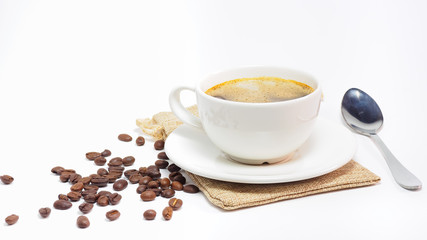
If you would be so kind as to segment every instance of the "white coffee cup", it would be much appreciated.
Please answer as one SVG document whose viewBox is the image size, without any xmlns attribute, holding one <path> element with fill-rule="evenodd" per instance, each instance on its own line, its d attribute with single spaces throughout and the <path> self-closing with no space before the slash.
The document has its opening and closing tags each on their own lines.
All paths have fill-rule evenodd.
<svg viewBox="0 0 427 240">
<path fill-rule="evenodd" d="M 185 123 L 204 130 L 209 139 L 221 150 L 234 160 L 248 164 L 255 164 L 272 163 L 288 159 L 309 138 L 318 115 L 321 99 L 321 91 L 319 83 L 315 78 L 308 74 L 300 71 L 280 67 L 258 66 L 244 67 L 231 69 L 211 74 L 199 81 L 195 88 L 181 86 L 173 89 L 170 94 L 169 99 L 170 106 L 174 114 Z M 244 78 L 263 77 L 261 76 L 276 77 L 294 80 L 311 86 L 315 91 L 303 97 L 285 101 L 264 103 L 249 103 L 224 100 L 213 97 L 205 93 L 211 87 L 230 80 Z M 183 90 L 195 91 L 200 119 L 194 116 L 181 104 L 180 95 Z"/>
</svg>

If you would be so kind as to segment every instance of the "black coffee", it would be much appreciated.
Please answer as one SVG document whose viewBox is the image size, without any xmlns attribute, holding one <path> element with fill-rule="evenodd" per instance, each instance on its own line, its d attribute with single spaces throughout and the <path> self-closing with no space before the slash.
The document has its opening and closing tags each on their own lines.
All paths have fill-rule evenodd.
<svg viewBox="0 0 427 240">
<path fill-rule="evenodd" d="M 217 85 L 207 90 L 206 94 L 222 99 L 231 101 L 255 103 L 262 103 L 284 101 L 302 97 L 307 95 L 314 91 L 314 89 L 306 84 L 291 80 L 274 77 L 259 77 L 255 78 L 246 78 L 231 80 Z"/>
</svg>

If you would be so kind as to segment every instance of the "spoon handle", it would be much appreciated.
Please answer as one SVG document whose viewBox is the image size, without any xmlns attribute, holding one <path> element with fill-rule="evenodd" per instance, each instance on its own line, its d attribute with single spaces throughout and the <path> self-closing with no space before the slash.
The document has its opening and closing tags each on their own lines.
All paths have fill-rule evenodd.
<svg viewBox="0 0 427 240">
<path fill-rule="evenodd" d="M 387 147 L 377 134 L 370 135 L 370 136 L 374 143 L 375 143 L 382 153 L 396 182 L 402 187 L 409 190 L 416 190 L 421 188 L 422 184 L 420 180 L 402 165 Z"/>
</svg>

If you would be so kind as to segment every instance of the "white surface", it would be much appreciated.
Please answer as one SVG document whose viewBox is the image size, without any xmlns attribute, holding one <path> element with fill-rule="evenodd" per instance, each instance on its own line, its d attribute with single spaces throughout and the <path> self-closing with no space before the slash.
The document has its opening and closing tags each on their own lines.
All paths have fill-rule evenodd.
<svg viewBox="0 0 427 240">
<path fill-rule="evenodd" d="M 339 168 L 351 160 L 356 150 L 356 143 L 353 134 L 347 129 L 341 125 L 329 122 L 321 118 L 316 121 L 313 132 L 305 143 L 295 152 L 290 160 L 267 165 L 253 165 L 243 164 L 232 160 L 212 143 L 204 132 L 197 128 L 186 125 L 182 125 L 175 130 L 168 138 L 165 145 L 165 150 L 170 160 L 182 168 L 192 173 L 209 178 L 226 181 L 244 183 L 275 183 L 296 181 L 316 177 L 330 172 Z"/>
<path fill-rule="evenodd" d="M 341 123 L 339 105 L 344 92 L 350 87 L 359 87 L 374 97 L 383 110 L 385 123 L 380 135 L 399 160 L 426 184 L 427 178 L 426 142 L 427 130 L 426 92 L 427 86 L 427 3 L 423 1 L 183 1 L 31 1 L 1 0 L 0 5 L 0 173 L 15 176 L 14 184 L 7 186 L 0 184 L 0 218 L 13 213 L 20 215 L 19 223 L 10 227 L 0 224 L 1 239 L 20 239 L 24 237 L 54 239 L 62 232 L 61 240 L 75 237 L 163 237 L 169 233 L 180 239 L 279 239 L 285 237 L 292 239 L 427 239 L 427 190 L 412 192 L 400 188 L 394 181 L 380 153 L 367 137 L 357 136 L 358 148 L 354 159 L 381 177 L 381 183 L 375 186 L 323 194 L 251 208 L 227 212 L 212 206 L 202 194 L 192 195 L 177 193 L 184 201 L 183 208 L 167 223 L 158 216 L 155 221 L 147 222 L 142 219 L 143 210 L 153 208 L 160 212 L 166 204 L 165 198 L 149 203 L 141 202 L 132 184 L 123 193 L 122 203 L 114 207 L 123 213 L 118 221 L 107 222 L 104 214 L 113 207 L 95 207 L 89 215 L 92 225 L 86 230 L 77 229 L 74 222 L 79 214 L 76 203 L 71 210 L 62 212 L 54 210 L 48 219 L 39 219 L 37 211 L 40 207 L 51 206 L 58 193 L 67 192 L 69 186 L 59 182 L 57 177 L 50 174 L 50 169 L 57 165 L 75 169 L 85 175 L 96 171 L 97 167 L 83 157 L 87 151 L 111 149 L 114 156 L 135 155 L 137 167 L 153 163 L 156 155 L 151 142 L 139 148 L 130 143 L 119 142 L 116 138 L 119 133 L 128 132 L 135 138 L 140 132 L 135 125 L 135 119 L 168 110 L 168 94 L 173 85 L 192 85 L 201 76 L 213 71 L 243 65 L 281 65 L 309 72 L 323 82 L 324 96 L 320 115 L 333 122 Z"/>
</svg>

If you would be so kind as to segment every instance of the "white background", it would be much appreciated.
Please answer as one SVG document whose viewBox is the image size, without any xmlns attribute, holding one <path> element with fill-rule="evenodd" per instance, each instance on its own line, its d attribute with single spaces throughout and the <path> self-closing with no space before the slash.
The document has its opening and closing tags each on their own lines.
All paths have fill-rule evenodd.
<svg viewBox="0 0 427 240">
<path fill-rule="evenodd" d="M 150 140 L 142 147 L 116 140 L 119 133 L 128 133 L 135 137 L 142 134 L 135 124 L 136 118 L 148 117 L 159 111 L 168 111 L 168 94 L 173 85 L 192 85 L 205 74 L 225 68 L 248 65 L 276 65 L 300 69 L 311 73 L 323 83 L 324 96 L 320 116 L 341 125 L 340 102 L 347 88 L 356 87 L 363 89 L 376 99 L 383 111 L 385 123 L 380 135 L 399 160 L 425 183 L 427 183 L 426 130 L 427 48 L 427 1 L 118 1 L 36 1 L 0 0 L 0 174 L 14 175 L 15 181 L 10 185 L 0 184 L 0 239 L 22 239 L 26 237 L 41 239 L 62 239 L 100 237 L 140 238 L 215 239 L 348 239 L 427 239 L 427 190 L 412 192 L 400 188 L 394 181 L 381 154 L 367 137 L 357 136 L 358 150 L 354 159 L 381 177 L 381 183 L 374 186 L 323 194 L 235 211 L 223 211 L 210 204 L 201 193 L 194 195 L 178 192 L 176 196 L 184 200 L 183 208 L 175 213 L 171 221 L 165 222 L 159 214 L 167 202 L 163 197 L 149 203 L 142 202 L 135 192 L 136 186 L 132 185 L 122 192 L 123 198 L 118 206 L 101 208 L 96 206 L 88 216 L 91 222 L 90 228 L 84 230 L 76 228 L 75 221 L 80 214 L 76 204 L 68 211 L 53 210 L 48 220 L 38 217 L 38 208 L 52 205 L 59 193 L 67 193 L 70 185 L 59 182 L 58 177 L 49 172 L 56 165 L 76 169 L 81 175 L 89 175 L 99 168 L 84 158 L 86 152 L 110 149 L 114 156 L 136 156 L 135 167 L 150 165 L 157 159 Z M 119 220 L 109 223 L 104 213 L 114 207 L 123 213 Z M 158 216 L 153 222 L 145 221 L 141 214 L 148 208 L 156 209 Z M 6 226 L 2 220 L 13 212 L 21 217 L 16 225 Z"/>
</svg>

